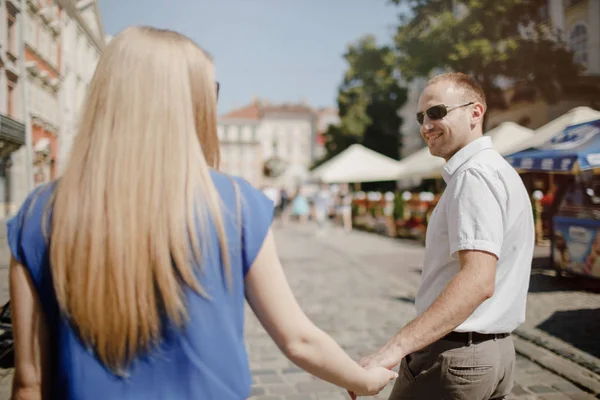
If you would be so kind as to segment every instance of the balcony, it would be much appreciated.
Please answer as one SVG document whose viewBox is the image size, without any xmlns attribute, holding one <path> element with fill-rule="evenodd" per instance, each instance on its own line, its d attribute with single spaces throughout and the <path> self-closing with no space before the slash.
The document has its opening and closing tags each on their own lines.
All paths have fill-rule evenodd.
<svg viewBox="0 0 600 400">
<path fill-rule="evenodd" d="M 16 150 L 21 146 L 25 144 L 25 126 L 24 124 L 4 115 L 0 115 L 0 157 L 6 157 L 12 152 Z"/>
</svg>

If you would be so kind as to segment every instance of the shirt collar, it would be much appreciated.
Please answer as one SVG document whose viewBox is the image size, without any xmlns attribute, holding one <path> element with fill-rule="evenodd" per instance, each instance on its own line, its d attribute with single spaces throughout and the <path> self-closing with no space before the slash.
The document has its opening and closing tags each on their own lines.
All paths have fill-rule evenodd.
<svg viewBox="0 0 600 400">
<path fill-rule="evenodd" d="M 491 137 L 487 136 L 483 136 L 474 140 L 461 149 L 449 159 L 443 168 L 442 175 L 447 185 L 456 171 L 456 170 L 477 153 L 483 150 L 493 148 Z"/>
</svg>

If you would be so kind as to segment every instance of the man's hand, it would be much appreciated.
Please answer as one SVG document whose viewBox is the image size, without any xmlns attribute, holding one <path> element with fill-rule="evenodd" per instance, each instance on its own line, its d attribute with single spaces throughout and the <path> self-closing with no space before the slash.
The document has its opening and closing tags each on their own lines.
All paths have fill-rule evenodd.
<svg viewBox="0 0 600 400">
<path fill-rule="evenodd" d="M 376 367 L 382 367 L 390 370 L 397 366 L 401 361 L 404 356 L 398 349 L 394 350 L 391 345 L 386 345 L 376 352 L 372 354 L 361 359 L 359 363 L 362 367 L 366 369 L 370 369 Z"/>
</svg>

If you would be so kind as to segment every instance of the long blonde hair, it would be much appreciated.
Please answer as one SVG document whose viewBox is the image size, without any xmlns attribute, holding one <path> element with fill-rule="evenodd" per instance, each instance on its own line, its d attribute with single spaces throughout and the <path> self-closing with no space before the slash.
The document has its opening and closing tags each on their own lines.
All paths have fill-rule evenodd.
<svg viewBox="0 0 600 400">
<path fill-rule="evenodd" d="M 59 179 L 53 201 L 50 241 L 50 259 L 54 286 L 60 307 L 73 324 L 84 342 L 92 347 L 101 361 L 115 373 L 121 373 L 139 353 L 151 349 L 160 339 L 162 314 L 180 327 L 186 321 L 185 285 L 206 296 L 197 280 L 193 265 L 207 258 L 206 234 L 211 223 L 216 227 L 221 252 L 212 256 L 222 258 L 228 283 L 231 284 L 231 269 L 219 196 L 210 176 L 209 167 L 218 167 L 219 147 L 216 129 L 216 86 L 212 62 L 208 55 L 188 38 L 175 32 L 145 27 L 134 27 L 126 30 L 113 39 L 102 53 L 83 108 L 79 131 L 63 176 Z"/>
</svg>

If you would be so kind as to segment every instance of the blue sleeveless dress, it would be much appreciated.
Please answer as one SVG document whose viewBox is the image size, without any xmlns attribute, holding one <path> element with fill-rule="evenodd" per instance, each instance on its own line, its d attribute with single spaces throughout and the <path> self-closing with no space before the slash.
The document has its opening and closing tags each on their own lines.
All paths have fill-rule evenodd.
<svg viewBox="0 0 600 400">
<path fill-rule="evenodd" d="M 245 301 L 244 278 L 258 253 L 267 234 L 273 218 L 273 203 L 245 181 L 212 171 L 212 178 L 221 197 L 232 265 L 233 291 L 228 291 L 220 257 L 205 258 L 202 267 L 202 275 L 198 275 L 201 285 L 209 292 L 210 300 L 201 297 L 191 290 L 186 290 L 189 318 L 189 322 L 181 331 L 165 326 L 162 342 L 154 351 L 135 360 L 125 379 L 115 375 L 102 365 L 92 352 L 79 339 L 69 321 L 64 318 L 59 311 L 53 288 L 49 262 L 49 249 L 42 232 L 42 217 L 56 185 L 50 184 L 36 189 L 28 196 L 17 215 L 7 222 L 8 241 L 13 257 L 27 269 L 34 283 L 46 317 L 53 346 L 53 399 L 83 399 L 179 400 L 190 399 L 241 400 L 250 396 L 251 379 L 244 339 L 244 313 Z M 212 225 L 211 237 L 208 242 L 214 251 L 204 251 L 203 254 L 219 254 L 217 233 Z M 241 199 L 241 213 L 238 212 L 234 179 Z"/>
</svg>

